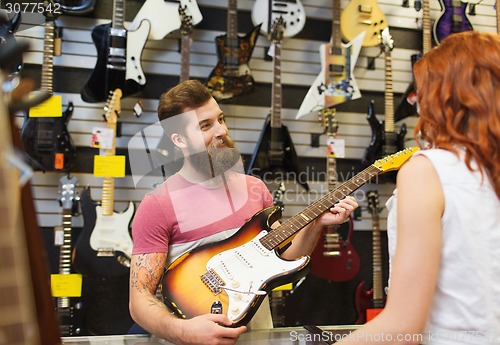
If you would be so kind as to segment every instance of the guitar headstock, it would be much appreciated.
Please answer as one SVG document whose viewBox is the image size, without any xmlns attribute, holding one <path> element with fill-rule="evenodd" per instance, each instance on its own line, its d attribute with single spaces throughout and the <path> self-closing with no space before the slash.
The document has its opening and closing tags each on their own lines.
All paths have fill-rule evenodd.
<svg viewBox="0 0 500 345">
<path fill-rule="evenodd" d="M 319 112 L 320 116 L 320 122 L 323 124 L 324 128 L 324 133 L 330 136 L 331 136 L 335 137 L 337 133 L 338 129 L 338 121 L 336 115 L 336 109 L 334 108 L 324 108 Z"/>
<path fill-rule="evenodd" d="M 70 177 L 69 175 L 64 175 L 60 180 L 59 189 L 59 193 L 61 196 L 59 200 L 61 206 L 65 209 L 72 209 L 74 201 L 76 200 L 77 196 L 75 189 L 76 185 L 78 181 L 75 176 Z"/>
<path fill-rule="evenodd" d="M 121 108 L 120 101 L 122 96 L 122 92 L 121 89 L 116 89 L 112 92 L 110 92 L 110 96 L 109 94 L 106 104 L 104 108 L 105 112 L 104 117 L 107 123 L 117 123 L 118 118 L 121 112 Z"/>
<path fill-rule="evenodd" d="M 284 208 L 284 201 L 283 203 L 285 192 L 285 187 L 283 182 L 281 182 L 278 188 L 278 189 L 273 192 L 273 203 L 275 206 L 279 206 L 283 211 Z"/>
<path fill-rule="evenodd" d="M 286 27 L 286 23 L 283 17 L 279 16 L 274 22 L 272 26 L 272 29 L 270 33 L 270 39 L 274 44 L 278 44 L 282 41 L 283 37 Z"/>
<path fill-rule="evenodd" d="M 381 209 L 379 205 L 379 198 L 378 191 L 376 190 L 371 190 L 367 192 L 368 209 L 372 216 L 376 216 L 380 213 Z"/>
<path fill-rule="evenodd" d="M 373 163 L 373 165 L 380 169 L 383 172 L 387 172 L 397 170 L 408 160 L 409 160 L 414 153 L 421 149 L 417 147 L 409 147 L 411 148 L 406 148 L 396 153 L 383 158 L 378 160 Z"/>
<path fill-rule="evenodd" d="M 387 52 L 391 52 L 394 48 L 394 41 L 392 37 L 389 32 L 389 28 L 387 27 L 381 32 L 380 37 L 380 39 L 381 43 L 380 43 L 382 51 Z"/>
<path fill-rule="evenodd" d="M 181 4 L 178 9 L 179 14 L 181 21 L 181 25 L 180 29 L 182 35 L 189 35 L 192 33 L 193 27 L 193 17 L 187 13 L 187 6 L 182 8 Z"/>
</svg>

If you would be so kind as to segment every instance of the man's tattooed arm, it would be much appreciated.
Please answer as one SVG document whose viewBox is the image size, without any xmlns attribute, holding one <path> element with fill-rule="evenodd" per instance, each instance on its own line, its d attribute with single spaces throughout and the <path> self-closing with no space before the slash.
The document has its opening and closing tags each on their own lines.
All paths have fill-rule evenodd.
<svg viewBox="0 0 500 345">
<path fill-rule="evenodd" d="M 130 287 L 140 293 L 147 293 L 147 299 L 150 300 L 152 305 L 160 305 L 164 306 L 164 304 L 159 302 L 155 295 L 156 290 L 160 282 L 164 270 L 166 257 L 166 253 L 152 253 L 148 254 L 133 255 L 131 267 Z"/>
</svg>

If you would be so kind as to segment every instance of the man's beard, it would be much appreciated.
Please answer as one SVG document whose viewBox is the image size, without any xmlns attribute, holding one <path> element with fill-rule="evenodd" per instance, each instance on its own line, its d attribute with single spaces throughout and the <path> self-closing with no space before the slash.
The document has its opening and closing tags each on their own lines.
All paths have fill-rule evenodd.
<svg viewBox="0 0 500 345">
<path fill-rule="evenodd" d="M 213 177 L 221 175 L 227 171 L 232 170 L 236 170 L 236 168 L 240 166 L 237 162 L 241 160 L 241 155 L 239 151 L 235 146 L 234 141 L 228 136 L 223 137 L 223 138 L 212 141 L 207 147 L 206 151 L 200 152 L 192 152 L 194 151 L 191 147 L 189 148 L 190 154 L 189 159 L 193 167 L 206 176 Z M 219 146 L 223 143 L 225 146 L 221 147 Z"/>
</svg>

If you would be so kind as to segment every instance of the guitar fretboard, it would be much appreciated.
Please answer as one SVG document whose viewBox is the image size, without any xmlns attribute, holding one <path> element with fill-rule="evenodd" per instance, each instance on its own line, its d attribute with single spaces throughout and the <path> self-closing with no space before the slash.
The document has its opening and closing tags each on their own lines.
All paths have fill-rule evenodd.
<svg viewBox="0 0 500 345">
<path fill-rule="evenodd" d="M 239 48 L 238 31 L 237 8 L 237 0 L 228 0 L 227 19 L 227 32 L 225 46 L 227 48 L 225 52 L 223 57 L 224 63 L 224 74 L 228 76 L 239 76 Z"/>
<path fill-rule="evenodd" d="M 393 90 L 392 67 L 392 58 L 390 49 L 385 49 L 385 92 L 384 96 L 385 108 L 384 129 L 386 133 L 394 133 L 395 129 L 394 122 L 394 101 Z"/>
<path fill-rule="evenodd" d="M 278 41 L 273 42 L 274 46 L 273 67 L 273 79 L 271 105 L 271 124 L 270 122 L 272 128 L 281 128 L 282 126 L 281 114 L 282 100 L 282 94 L 281 71 L 281 43 L 282 42 Z M 271 139 L 271 142 L 276 142 Z"/>
<path fill-rule="evenodd" d="M 44 42 L 43 59 L 41 81 L 41 91 L 47 91 L 52 93 L 53 89 L 53 66 L 54 44 L 54 20 L 49 19 L 47 18 L 45 22 L 44 35 Z"/>
<path fill-rule="evenodd" d="M 334 48 L 340 50 L 341 48 L 342 39 L 341 32 L 340 23 L 341 13 L 340 0 L 333 0 L 332 9 L 332 34 L 331 41 Z M 340 54 L 340 52 L 331 52 L 333 55 L 333 53 Z"/>
<path fill-rule="evenodd" d="M 373 299 L 375 304 L 383 300 L 383 293 L 382 270 L 381 240 L 380 234 L 378 210 L 372 212 L 372 224 L 373 258 Z"/>
<path fill-rule="evenodd" d="M 112 27 L 115 28 L 120 29 L 124 29 L 125 4 L 125 0 L 114 0 L 113 6 L 112 21 Z"/>
<path fill-rule="evenodd" d="M 181 57 L 180 78 L 180 82 L 184 81 L 189 80 L 190 72 L 189 65 L 190 49 L 191 39 L 189 35 L 189 33 L 182 33 L 181 38 Z"/>
<path fill-rule="evenodd" d="M 427 53 L 431 49 L 432 45 L 431 30 L 431 24 L 430 13 L 429 0 L 423 0 L 423 8 L 422 6 L 423 14 L 423 54 Z"/>
</svg>

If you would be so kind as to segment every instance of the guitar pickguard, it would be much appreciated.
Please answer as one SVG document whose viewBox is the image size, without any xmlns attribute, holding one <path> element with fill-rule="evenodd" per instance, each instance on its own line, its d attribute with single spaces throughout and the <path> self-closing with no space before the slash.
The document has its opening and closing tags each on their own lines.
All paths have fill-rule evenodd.
<svg viewBox="0 0 500 345">
<path fill-rule="evenodd" d="M 127 49 L 126 54 L 127 58 L 126 67 L 125 80 L 133 80 L 140 85 L 145 85 L 146 81 L 146 78 L 142 69 L 141 62 L 141 58 L 142 52 L 146 43 L 151 26 L 150 22 L 147 20 L 143 20 L 138 28 L 134 31 L 129 31 L 127 35 Z"/>
</svg>

